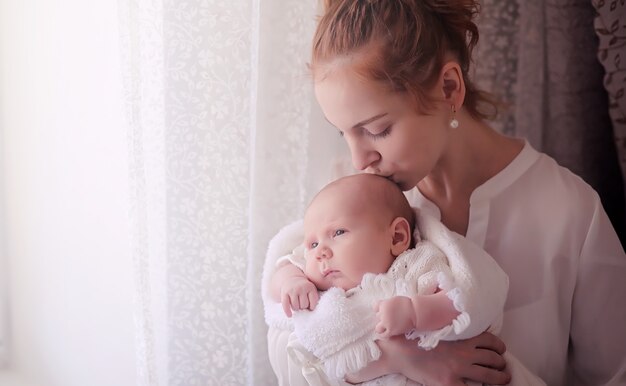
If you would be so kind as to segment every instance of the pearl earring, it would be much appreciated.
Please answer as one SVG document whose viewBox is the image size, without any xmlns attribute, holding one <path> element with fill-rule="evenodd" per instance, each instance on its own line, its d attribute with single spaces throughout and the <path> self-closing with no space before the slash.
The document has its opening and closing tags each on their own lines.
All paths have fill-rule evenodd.
<svg viewBox="0 0 626 386">
<path fill-rule="evenodd" d="M 452 113 L 452 118 L 449 124 L 450 128 L 454 129 L 458 128 L 459 124 L 458 120 L 456 118 L 456 110 L 455 105 L 451 105 Z"/>
</svg>

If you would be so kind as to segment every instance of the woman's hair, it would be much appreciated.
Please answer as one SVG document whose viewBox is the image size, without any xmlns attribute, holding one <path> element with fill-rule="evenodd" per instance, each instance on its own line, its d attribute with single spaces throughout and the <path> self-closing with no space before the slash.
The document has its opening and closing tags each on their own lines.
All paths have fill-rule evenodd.
<svg viewBox="0 0 626 386">
<path fill-rule="evenodd" d="M 479 38 L 478 29 L 473 20 L 480 8 L 476 0 L 324 0 L 324 12 L 318 23 L 313 42 L 311 68 L 314 76 L 325 75 L 325 67 L 337 59 L 348 59 L 356 73 L 372 80 L 386 82 L 393 91 L 407 92 L 415 101 L 420 112 L 428 112 L 434 101 L 425 94 L 435 85 L 447 54 L 452 54 L 459 63 L 466 89 L 464 105 L 470 114 L 477 118 L 493 118 L 498 110 L 495 101 L 489 94 L 476 89 L 468 77 L 472 51 Z"/>
</svg>

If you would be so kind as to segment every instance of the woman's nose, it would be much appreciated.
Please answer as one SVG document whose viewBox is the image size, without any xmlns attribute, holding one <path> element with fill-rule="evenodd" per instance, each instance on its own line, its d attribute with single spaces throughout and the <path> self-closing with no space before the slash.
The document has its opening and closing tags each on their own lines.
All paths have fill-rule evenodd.
<svg viewBox="0 0 626 386">
<path fill-rule="evenodd" d="M 349 144 L 350 151 L 353 165 L 356 170 L 363 171 L 369 167 L 373 167 L 381 158 L 380 154 L 376 151 L 370 148 L 366 148 L 360 144 L 356 143 Z"/>
</svg>

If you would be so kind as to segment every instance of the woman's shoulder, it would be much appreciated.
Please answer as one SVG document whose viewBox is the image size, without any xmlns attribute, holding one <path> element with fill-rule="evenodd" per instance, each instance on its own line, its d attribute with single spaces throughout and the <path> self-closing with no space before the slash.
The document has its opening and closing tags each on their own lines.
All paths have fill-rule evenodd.
<svg viewBox="0 0 626 386">
<path fill-rule="evenodd" d="M 579 176 L 560 164 L 552 157 L 544 153 L 538 152 L 533 149 L 537 155 L 536 160 L 520 178 L 516 183 L 512 184 L 512 189 L 518 190 L 540 202 L 550 202 L 554 204 L 558 207 L 562 206 L 581 209 L 588 207 L 593 209 L 599 201 L 599 196 L 593 188 Z"/>
<path fill-rule="evenodd" d="M 532 150 L 535 154 L 534 160 L 522 174 L 497 196 L 493 197 L 490 204 L 491 212 L 490 220 L 504 228 L 510 229 L 505 224 L 513 228 L 517 224 L 528 232 L 529 227 L 535 232 L 551 237 L 558 235 L 560 239 L 565 241 L 569 240 L 571 245 L 582 245 L 589 235 L 597 226 L 597 222 L 601 219 L 603 232 L 608 233 L 613 233 L 608 218 L 596 191 L 579 176 L 561 165 L 549 155 Z"/>
</svg>

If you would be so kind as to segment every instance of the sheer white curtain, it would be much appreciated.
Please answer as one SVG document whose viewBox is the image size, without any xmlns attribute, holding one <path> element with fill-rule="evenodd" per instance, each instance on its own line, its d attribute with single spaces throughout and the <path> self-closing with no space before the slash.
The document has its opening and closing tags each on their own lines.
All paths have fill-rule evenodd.
<svg viewBox="0 0 626 386">
<path fill-rule="evenodd" d="M 5 227 L 4 192 L 4 177 L 2 172 L 0 172 L 0 370 L 6 367 L 8 363 L 8 290 L 8 268 L 5 243 L 5 237 L 6 231 Z M 2 129 L 0 126 L 0 148 L 2 148 L 3 142 Z M 1 165 L 0 163 L 0 170 L 3 170 Z"/>
<path fill-rule="evenodd" d="M 0 370 L 6 367 L 8 362 L 8 285 L 8 268 L 6 252 L 5 239 L 6 232 L 5 225 L 5 207 L 4 193 L 5 189 L 4 169 L 3 160 L 0 160 Z M 3 128 L 0 126 L 0 149 L 3 149 Z"/>
<path fill-rule="evenodd" d="M 143 385 L 269 385 L 275 382 L 266 354 L 266 333 L 260 296 L 260 276 L 268 240 L 283 225 L 299 217 L 310 194 L 328 179 L 329 162 L 339 150 L 339 142 L 326 139 L 333 131 L 324 127 L 315 106 L 306 65 L 316 14 L 316 1 L 295 0 L 198 0 L 183 2 L 173 0 L 119 1 L 128 113 L 130 121 L 131 208 L 133 250 L 137 288 L 137 341 L 140 378 Z"/>
</svg>

